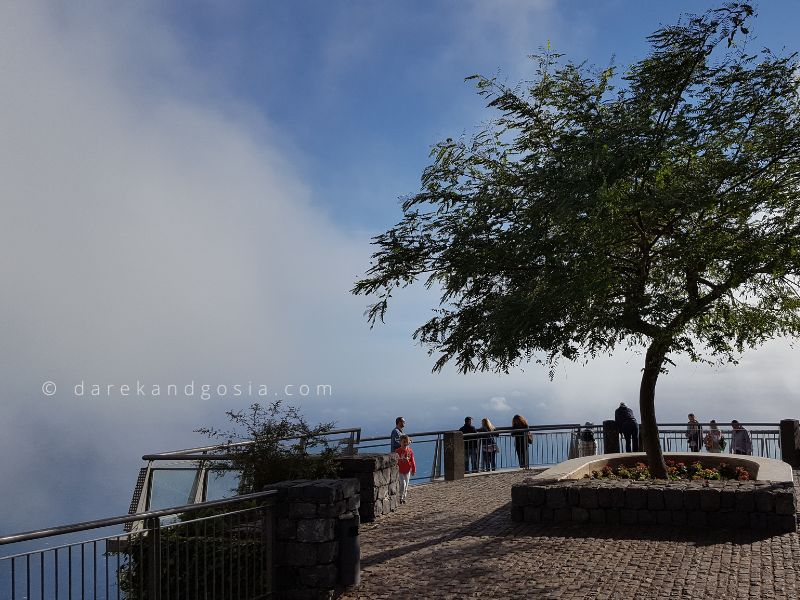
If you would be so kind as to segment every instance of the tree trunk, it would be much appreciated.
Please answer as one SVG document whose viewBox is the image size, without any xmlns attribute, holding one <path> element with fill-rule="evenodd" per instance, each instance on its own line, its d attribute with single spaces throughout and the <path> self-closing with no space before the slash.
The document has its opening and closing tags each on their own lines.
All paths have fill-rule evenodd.
<svg viewBox="0 0 800 600">
<path fill-rule="evenodd" d="M 658 377 L 666 356 L 666 348 L 661 342 L 653 341 L 647 351 L 640 389 L 640 403 L 641 425 L 640 445 L 644 439 L 650 473 L 657 479 L 667 479 L 666 465 L 660 444 L 655 409 L 655 389 Z"/>
</svg>

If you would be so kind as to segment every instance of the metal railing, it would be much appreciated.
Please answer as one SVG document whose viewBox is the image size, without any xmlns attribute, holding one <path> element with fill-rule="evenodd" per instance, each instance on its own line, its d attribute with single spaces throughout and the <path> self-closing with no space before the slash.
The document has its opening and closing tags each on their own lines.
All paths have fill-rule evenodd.
<svg viewBox="0 0 800 600">
<path fill-rule="evenodd" d="M 268 597 L 272 589 L 275 490 L 222 500 L 165 509 L 0 537 L 0 546 L 14 545 L 17 552 L 0 558 L 0 598 L 11 600 L 53 599 L 132 600 L 195 600 L 203 598 L 242 600 L 254 600 Z M 102 531 L 135 521 L 143 521 L 144 527 L 136 534 L 116 533 L 103 535 Z M 35 549 L 18 548 L 42 541 L 47 547 Z M 77 535 L 90 538 L 75 542 L 67 539 Z"/>
<path fill-rule="evenodd" d="M 141 460 L 150 461 L 173 460 L 206 460 L 210 458 L 227 459 L 232 457 L 221 452 L 227 449 L 246 447 L 255 443 L 254 439 L 226 444 L 219 444 L 144 455 Z M 361 440 L 361 427 L 330 430 L 317 437 L 329 444 L 339 448 L 343 454 L 352 453 Z M 286 442 L 297 440 L 301 441 L 309 439 L 305 436 L 295 436 L 280 439 Z"/>
<path fill-rule="evenodd" d="M 781 460 L 780 431 L 778 423 L 740 423 L 748 430 L 751 440 L 753 449 L 752 454 L 760 457 Z M 659 436 L 663 452 L 690 452 L 685 423 L 667 423 L 659 425 Z M 726 447 L 720 453 L 731 453 L 732 428 L 719 427 L 720 434 L 726 439 Z M 704 439 L 710 427 L 708 423 L 699 423 L 702 430 L 701 440 Z M 701 444 L 701 452 L 706 452 L 705 446 Z"/>
<path fill-rule="evenodd" d="M 497 427 L 494 432 L 496 451 L 490 453 L 487 433 L 465 434 L 465 473 L 470 474 L 487 471 L 545 467 L 568 459 L 578 432 L 587 428 L 577 424 L 534 425 L 525 430 L 513 430 L 509 427 Z M 417 465 L 417 474 L 410 479 L 415 482 L 442 480 L 444 473 L 444 435 L 446 431 L 413 432 L 408 434 L 411 439 Z M 362 437 L 357 449 L 361 452 L 390 452 L 390 436 Z M 590 428 L 596 441 L 597 452 L 602 452 L 602 425 L 595 425 Z M 532 441 L 529 445 L 523 438 L 529 431 L 532 435 Z"/>
<path fill-rule="evenodd" d="M 465 474 L 472 475 L 480 472 L 548 467 L 571 458 L 605 453 L 605 446 L 602 424 L 587 426 L 578 424 L 533 425 L 526 430 L 513 430 L 509 427 L 497 427 L 492 434 L 491 440 L 485 432 L 464 435 L 465 451 Z M 416 482 L 433 481 L 444 478 L 444 431 L 409 433 L 417 462 L 417 475 L 411 479 Z M 753 446 L 753 455 L 776 459 L 781 459 L 779 423 L 741 423 L 749 431 Z M 663 452 L 689 452 L 685 423 L 659 423 L 659 435 Z M 369 452 L 390 452 L 390 436 L 362 437 L 357 450 Z M 719 428 L 729 442 L 724 452 L 730 452 L 731 428 Z M 532 441 L 528 444 L 526 436 L 529 431 L 532 435 Z M 620 434 L 620 448 L 624 449 L 624 438 Z M 701 424 L 704 436 L 709 424 Z M 583 433 L 590 432 L 585 441 Z M 496 451 L 489 451 L 493 445 Z"/>
<path fill-rule="evenodd" d="M 534 425 L 523 433 L 532 432 L 532 442 L 528 444 L 508 426 L 495 429 L 495 452 L 489 452 L 484 434 L 468 434 L 465 438 L 465 473 L 470 474 L 487 471 L 547 467 L 577 456 L 601 454 L 605 451 L 602 424 L 586 426 L 573 424 Z M 232 447 L 244 447 L 255 442 L 250 440 L 231 445 L 216 445 L 144 455 L 147 465 L 140 473 L 131 507 L 132 512 L 139 512 L 163 505 L 162 490 L 186 490 L 182 501 L 199 503 L 209 499 L 236 493 L 236 472 L 226 480 L 214 466 L 234 456 L 225 452 Z M 441 480 L 444 474 L 444 430 L 410 433 L 418 469 L 411 482 L 420 483 Z M 390 453 L 390 436 L 361 437 L 361 428 L 346 428 L 327 432 L 325 441 L 342 449 L 343 453 L 367 452 Z M 743 423 L 750 431 L 755 455 L 780 459 L 779 425 L 775 423 Z M 665 423 L 659 425 L 662 449 L 668 452 L 685 452 L 689 450 L 685 435 L 686 423 Z M 730 429 L 722 429 L 723 434 L 730 440 Z M 588 431 L 590 441 L 584 441 L 583 434 Z M 620 435 L 620 449 L 625 447 Z"/>
</svg>

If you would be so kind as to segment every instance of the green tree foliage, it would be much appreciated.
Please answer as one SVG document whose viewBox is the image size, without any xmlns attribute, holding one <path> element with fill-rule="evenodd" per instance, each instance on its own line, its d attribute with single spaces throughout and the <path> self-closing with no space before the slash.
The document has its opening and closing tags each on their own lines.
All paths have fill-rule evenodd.
<svg viewBox="0 0 800 600">
<path fill-rule="evenodd" d="M 296 407 L 287 406 L 280 400 L 266 406 L 256 403 L 252 405 L 245 411 L 230 411 L 226 413 L 233 426 L 230 430 L 224 431 L 208 428 L 196 430 L 224 442 L 224 451 L 228 460 L 216 463 L 217 471 L 235 470 L 241 473 L 238 492 L 242 494 L 261 491 L 267 484 L 297 479 L 335 478 L 338 474 L 338 451 L 327 444 L 326 435 L 333 429 L 334 423 L 309 425 Z"/>
<path fill-rule="evenodd" d="M 749 4 L 732 3 L 699 16 L 691 15 L 650 35 L 650 55 L 621 73 L 613 65 L 603 71 L 570 62 L 549 50 L 536 57 L 536 77 L 513 88 L 487 77 L 471 77 L 497 116 L 470 139 L 449 139 L 436 145 L 422 177 L 422 191 L 403 202 L 403 220 L 373 240 L 377 248 L 366 276 L 355 284 L 354 293 L 378 296 L 367 312 L 370 321 L 382 320 L 393 291 L 419 280 L 441 292 L 440 308 L 413 335 L 438 356 L 434 371 L 453 360 L 461 371 L 492 370 L 502 372 L 531 359 L 552 365 L 561 357 L 573 360 L 611 352 L 621 344 L 647 348 L 639 396 L 644 435 L 652 472 L 663 479 L 667 472 L 658 442 L 654 401 L 656 380 L 673 355 L 684 353 L 694 360 L 735 361 L 739 353 L 778 335 L 797 335 L 800 210 L 800 111 L 797 55 L 748 50 L 746 21 L 754 14 Z"/>
</svg>

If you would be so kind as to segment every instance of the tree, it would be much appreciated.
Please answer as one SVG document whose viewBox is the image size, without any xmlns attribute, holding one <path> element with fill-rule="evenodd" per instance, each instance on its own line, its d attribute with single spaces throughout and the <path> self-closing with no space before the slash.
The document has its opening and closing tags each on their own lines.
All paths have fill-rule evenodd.
<svg viewBox="0 0 800 600">
<path fill-rule="evenodd" d="M 420 280 L 441 291 L 440 307 L 413 335 L 439 357 L 434 372 L 453 359 L 461 372 L 488 370 L 504 372 L 525 361 L 536 360 L 553 368 L 559 359 L 589 359 L 623 345 L 646 348 L 640 388 L 642 430 L 652 474 L 663 479 L 667 473 L 658 440 L 655 407 L 655 384 L 673 356 L 683 353 L 695 361 L 735 362 L 743 350 L 780 335 L 797 335 L 800 213 L 800 111 L 797 54 L 778 55 L 766 50 L 748 54 L 746 21 L 754 15 L 748 3 L 732 3 L 659 29 L 649 37 L 651 53 L 621 75 L 613 65 L 603 71 L 566 61 L 548 48 L 538 56 L 535 80 L 511 88 L 491 78 L 473 76 L 479 92 L 498 113 L 473 138 L 440 142 L 431 150 L 432 164 L 423 171 L 421 191 L 403 201 L 403 220 L 372 240 L 377 247 L 367 274 L 354 285 L 353 293 L 378 296 L 366 313 L 371 323 L 383 320 L 392 292 Z"/>
</svg>

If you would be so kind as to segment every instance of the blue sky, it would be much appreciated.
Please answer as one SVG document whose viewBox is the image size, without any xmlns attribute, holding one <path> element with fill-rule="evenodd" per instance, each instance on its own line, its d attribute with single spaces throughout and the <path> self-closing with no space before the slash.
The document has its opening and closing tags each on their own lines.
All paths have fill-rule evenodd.
<svg viewBox="0 0 800 600">
<path fill-rule="evenodd" d="M 433 143 L 466 133 L 491 116 L 464 77 L 480 72 L 517 81 L 530 75 L 528 55 L 547 43 L 576 61 L 624 65 L 646 55 L 645 35 L 689 9 L 699 10 L 712 3 L 684 2 L 500 0 L 492 2 L 147 2 L 123 5 L 97 2 L 8 2 L 0 6 L 0 129 L 4 141 L 0 149 L 0 269 L 5 287 L 0 299 L 0 453 L 16 458 L 1 463 L 0 521 L 4 531 L 125 512 L 141 454 L 205 443 L 193 429 L 223 423 L 225 410 L 245 406 L 251 398 L 167 396 L 123 397 L 118 390 L 101 397 L 75 396 L 75 384 L 136 385 L 264 383 L 281 392 L 288 385 L 332 385 L 333 397 L 303 397 L 300 404 L 309 417 L 388 432 L 397 413 L 405 413 L 411 430 L 459 425 L 465 413 L 503 423 L 519 411 L 533 422 L 600 421 L 622 400 L 635 404 L 642 355 L 627 351 L 586 365 L 561 365 L 551 383 L 544 368 L 529 366 L 508 375 L 429 373 L 433 361 L 410 337 L 436 303 L 436 297 L 415 287 L 398 296 L 385 325 L 370 331 L 362 315 L 367 302 L 348 293 L 369 262 L 369 239 L 400 219 L 399 197 L 416 192 Z M 779 340 L 745 356 L 738 368 L 716 368 L 682 362 L 658 383 L 657 406 L 661 420 L 680 419 L 691 409 L 702 419 L 778 420 L 797 412 L 796 350 Z M 763 3 L 752 29 L 759 45 L 794 48 L 800 5 L 789 1 Z M 52 397 L 41 393 L 43 381 L 58 383 Z"/>
<path fill-rule="evenodd" d="M 445 2 L 362 2 L 235 3 L 231 6 L 203 5 L 188 11 L 185 6 L 171 6 L 163 12 L 192 65 L 214 76 L 221 104 L 233 97 L 254 107 L 283 134 L 299 173 L 312 185 L 314 201 L 344 228 L 377 230 L 397 216 L 395 197 L 416 191 L 419 174 L 427 162 L 427 150 L 435 141 L 469 131 L 489 115 L 464 78 L 474 73 L 496 74 L 513 82 L 529 77 L 531 64 L 525 57 L 550 42 L 555 50 L 575 60 L 605 66 L 613 57 L 620 66 L 643 57 L 648 49 L 645 38 L 660 23 L 673 23 L 680 14 L 714 4 L 706 2 L 546 1 L 454 1 Z M 763 43 L 776 49 L 794 42 L 793 18 L 800 10 L 789 2 L 774 2 L 762 7 L 755 33 Z"/>
</svg>

